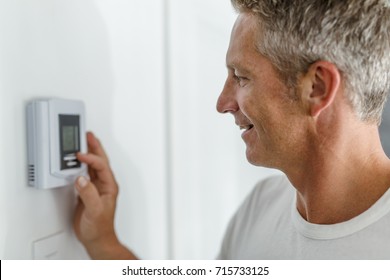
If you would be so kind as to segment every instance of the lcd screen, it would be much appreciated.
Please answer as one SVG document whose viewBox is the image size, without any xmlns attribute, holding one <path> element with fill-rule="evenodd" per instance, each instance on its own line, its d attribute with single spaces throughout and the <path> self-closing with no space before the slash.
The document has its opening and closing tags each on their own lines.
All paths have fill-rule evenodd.
<svg viewBox="0 0 390 280">
<path fill-rule="evenodd" d="M 62 129 L 62 138 L 63 136 L 62 143 L 63 145 L 62 150 L 65 152 L 70 152 L 78 150 L 78 127 L 74 126 L 63 126 Z"/>
</svg>

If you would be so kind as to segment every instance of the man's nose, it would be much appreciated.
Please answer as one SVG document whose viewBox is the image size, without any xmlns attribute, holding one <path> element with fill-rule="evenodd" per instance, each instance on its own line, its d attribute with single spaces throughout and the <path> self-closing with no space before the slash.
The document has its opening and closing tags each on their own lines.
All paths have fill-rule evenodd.
<svg viewBox="0 0 390 280">
<path fill-rule="evenodd" d="M 227 80 L 222 91 L 217 101 L 216 107 L 218 112 L 221 113 L 233 113 L 237 111 L 238 111 L 239 107 L 235 99 L 235 94 L 231 84 L 230 85 L 228 81 Z"/>
</svg>

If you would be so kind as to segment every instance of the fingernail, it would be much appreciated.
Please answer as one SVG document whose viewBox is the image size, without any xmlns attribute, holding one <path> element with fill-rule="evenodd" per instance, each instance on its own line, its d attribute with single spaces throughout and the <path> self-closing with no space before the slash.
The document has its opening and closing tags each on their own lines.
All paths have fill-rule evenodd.
<svg viewBox="0 0 390 280">
<path fill-rule="evenodd" d="M 82 188 L 84 188 L 88 183 L 87 179 L 84 177 L 82 176 L 78 178 L 78 185 Z"/>
</svg>

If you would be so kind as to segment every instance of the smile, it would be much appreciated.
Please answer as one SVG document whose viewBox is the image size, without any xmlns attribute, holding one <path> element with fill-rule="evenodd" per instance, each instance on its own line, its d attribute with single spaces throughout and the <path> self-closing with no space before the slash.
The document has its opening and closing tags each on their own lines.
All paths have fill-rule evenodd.
<svg viewBox="0 0 390 280">
<path fill-rule="evenodd" d="M 240 130 L 246 130 L 243 132 L 245 132 L 253 128 L 253 125 L 251 124 L 247 125 L 242 125 L 240 126 Z"/>
</svg>

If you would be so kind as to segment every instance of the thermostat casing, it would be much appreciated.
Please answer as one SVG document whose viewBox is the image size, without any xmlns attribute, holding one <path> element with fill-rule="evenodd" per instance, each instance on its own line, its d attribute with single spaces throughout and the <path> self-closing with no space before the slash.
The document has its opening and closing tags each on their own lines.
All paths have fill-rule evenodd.
<svg viewBox="0 0 390 280">
<path fill-rule="evenodd" d="M 47 189 L 71 185 L 75 182 L 76 177 L 82 175 L 86 176 L 87 170 L 85 164 L 79 162 L 76 157 L 77 152 L 87 153 L 85 122 L 85 107 L 83 101 L 60 99 L 37 99 L 27 103 L 27 131 L 28 165 L 28 185 L 40 189 Z"/>
</svg>

